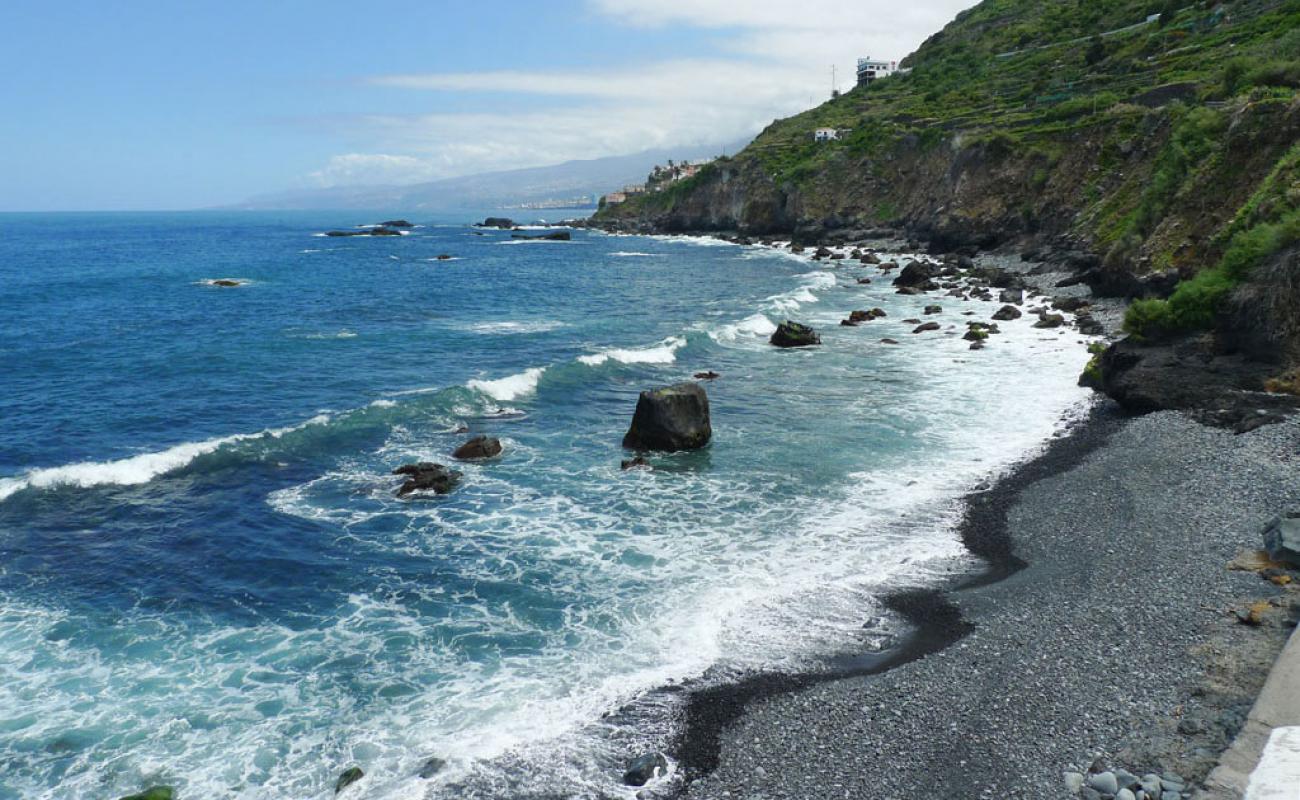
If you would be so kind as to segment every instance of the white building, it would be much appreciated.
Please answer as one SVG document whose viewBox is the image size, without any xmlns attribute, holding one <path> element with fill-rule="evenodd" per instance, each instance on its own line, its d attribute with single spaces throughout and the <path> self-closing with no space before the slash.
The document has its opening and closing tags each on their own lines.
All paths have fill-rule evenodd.
<svg viewBox="0 0 1300 800">
<path fill-rule="evenodd" d="M 900 72 L 897 61 L 879 61 L 868 58 L 858 59 L 857 66 L 857 78 L 859 86 L 867 85 L 878 79 Z"/>
<path fill-rule="evenodd" d="M 814 140 L 817 142 L 826 142 L 838 140 L 842 132 L 834 128 L 819 128 L 814 131 Z"/>
</svg>

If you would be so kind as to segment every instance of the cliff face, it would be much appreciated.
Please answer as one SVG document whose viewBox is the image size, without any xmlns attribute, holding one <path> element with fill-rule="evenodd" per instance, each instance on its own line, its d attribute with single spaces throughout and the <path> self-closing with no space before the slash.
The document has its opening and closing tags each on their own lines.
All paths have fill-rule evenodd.
<svg viewBox="0 0 1300 800">
<path fill-rule="evenodd" d="M 795 117 L 775 122 L 739 155 L 713 163 L 691 180 L 599 211 L 594 223 L 617 231 L 734 232 L 751 236 L 789 236 L 802 243 L 860 239 L 883 227 L 926 242 L 933 252 L 1011 247 L 1074 270 L 1097 294 L 1135 298 L 1124 327 L 1135 337 L 1121 358 L 1109 358 L 1113 388 L 1125 375 L 1152 389 L 1171 369 L 1212 374 L 1235 393 L 1279 389 L 1299 392 L 1300 348 L 1300 82 L 1300 0 L 1250 0 L 1192 5 L 1138 0 L 987 0 L 963 14 L 906 60 L 913 73 L 883 79 Z M 1225 403 L 1213 387 L 1180 393 L 1203 404 Z M 850 131 L 836 142 L 815 142 L 812 133 L 821 126 Z M 1230 357 L 1250 362 L 1243 369 L 1205 367 L 1211 360 Z M 1142 379 L 1144 358 L 1162 346 L 1164 360 Z"/>
</svg>

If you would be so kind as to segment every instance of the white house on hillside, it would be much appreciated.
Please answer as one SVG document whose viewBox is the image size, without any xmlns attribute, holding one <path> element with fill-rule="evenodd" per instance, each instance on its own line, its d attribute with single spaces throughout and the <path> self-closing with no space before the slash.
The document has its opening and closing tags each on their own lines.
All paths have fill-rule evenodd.
<svg viewBox="0 0 1300 800">
<path fill-rule="evenodd" d="M 859 86 L 867 85 L 878 79 L 900 72 L 897 61 L 878 61 L 868 57 L 857 60 L 857 77 Z"/>
<path fill-rule="evenodd" d="M 815 130 L 813 135 L 815 141 L 820 143 L 825 142 L 836 141 L 851 133 L 851 129 L 840 129 L 823 127 Z"/>
</svg>

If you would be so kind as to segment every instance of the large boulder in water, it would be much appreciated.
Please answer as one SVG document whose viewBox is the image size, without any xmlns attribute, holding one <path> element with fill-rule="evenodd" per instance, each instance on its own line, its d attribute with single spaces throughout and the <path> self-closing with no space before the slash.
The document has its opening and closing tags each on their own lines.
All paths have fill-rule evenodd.
<svg viewBox="0 0 1300 800">
<path fill-rule="evenodd" d="M 404 219 L 400 219 L 398 220 L 390 220 L 379 223 L 379 227 L 394 228 L 411 228 L 415 227 L 412 223 Z"/>
<path fill-rule="evenodd" d="M 336 795 L 363 778 L 365 773 L 360 767 L 353 766 L 344 771 L 339 777 L 336 783 L 335 790 Z"/>
<path fill-rule="evenodd" d="M 515 223 L 512 219 L 506 218 L 488 217 L 482 223 L 478 223 L 476 227 L 504 229 L 507 230 L 515 227 Z"/>
<path fill-rule="evenodd" d="M 643 786 L 650 781 L 666 774 L 668 769 L 667 759 L 661 754 L 656 752 L 640 756 L 629 764 L 623 778 L 624 783 L 629 786 L 638 787 Z"/>
<path fill-rule="evenodd" d="M 623 440 L 623 447 L 636 450 L 675 451 L 699 449 L 708 444 L 712 435 L 708 397 L 703 387 L 696 383 L 681 383 L 675 385 L 641 392 L 630 428 Z"/>
<path fill-rule="evenodd" d="M 812 327 L 787 320 L 781 323 L 771 337 L 770 344 L 783 348 L 807 347 L 821 344 L 821 340 Z"/>
<path fill-rule="evenodd" d="M 893 281 L 893 285 L 897 287 L 929 291 L 939 287 L 932 280 L 939 275 L 939 268 L 933 265 L 918 261 L 912 261 L 906 265 L 897 278 Z"/>
<path fill-rule="evenodd" d="M 453 457 L 459 460 L 480 460 L 492 458 L 501 454 L 503 448 L 498 438 L 485 436 L 477 436 L 460 445 L 453 453 Z"/>
<path fill-rule="evenodd" d="M 407 476 L 407 479 L 397 491 L 397 497 L 404 497 L 413 493 L 431 491 L 437 494 L 448 494 L 455 488 L 462 476 L 460 472 L 449 469 L 443 465 L 430 462 L 421 462 L 414 464 L 404 465 L 394 470 L 392 474 Z"/>
</svg>

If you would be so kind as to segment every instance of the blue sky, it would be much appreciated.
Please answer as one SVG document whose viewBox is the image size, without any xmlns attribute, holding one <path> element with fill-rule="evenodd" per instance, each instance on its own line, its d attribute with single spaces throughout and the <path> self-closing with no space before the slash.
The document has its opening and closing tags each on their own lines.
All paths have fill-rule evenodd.
<svg viewBox="0 0 1300 800">
<path fill-rule="evenodd" d="M 316 186 L 408 182 L 666 147 L 723 143 L 754 133 L 773 118 L 800 110 L 829 92 L 831 63 L 846 77 L 857 55 L 902 57 L 972 0 L 920 0 L 901 12 L 880 0 L 790 2 L 694 0 L 567 0 L 546 5 L 510 1 L 487 4 L 436 2 L 373 5 L 335 0 L 264 2 L 39 2 L 7 0 L 1 31 L 0 210 L 193 208 L 234 202 L 255 194 Z"/>
</svg>

